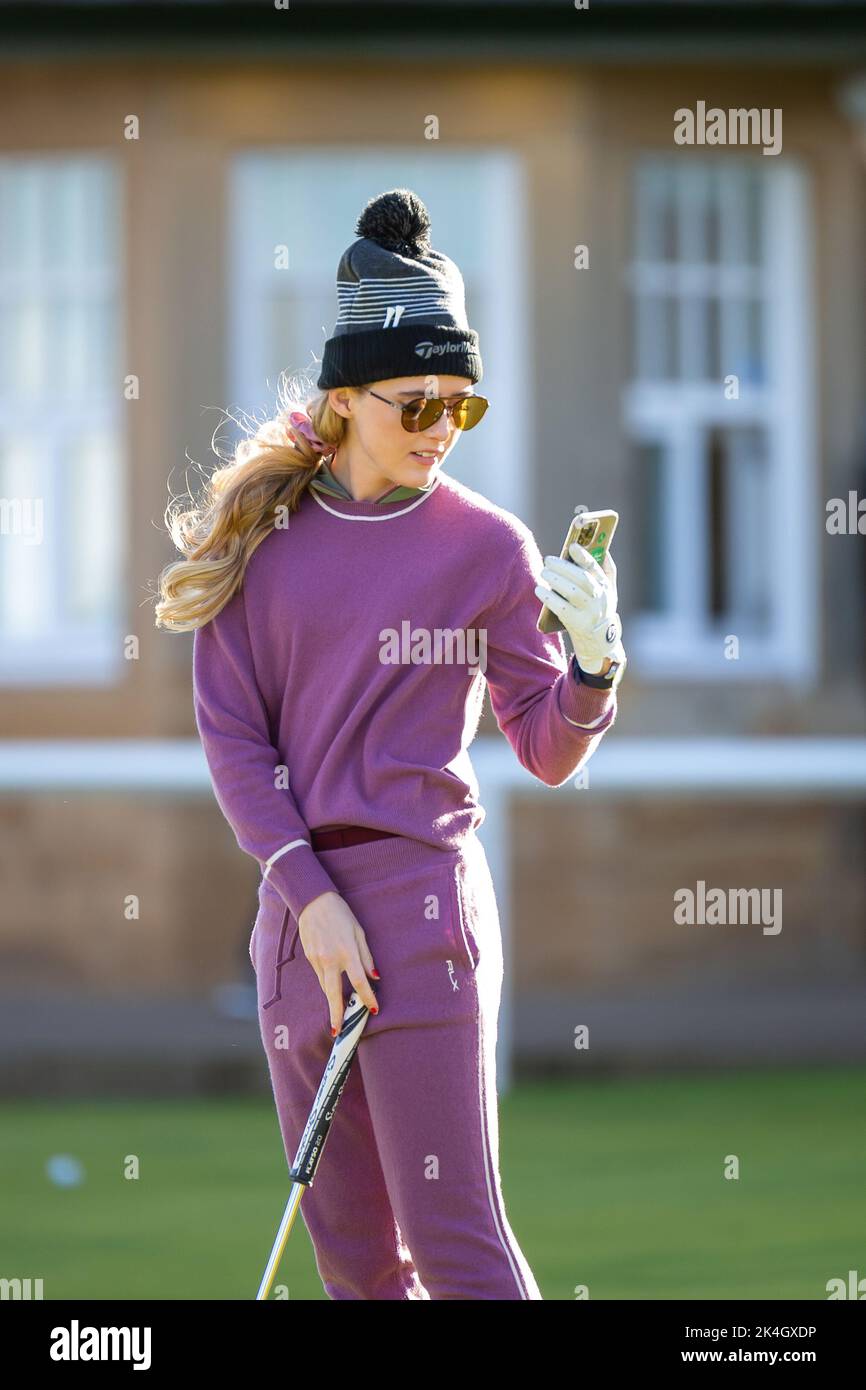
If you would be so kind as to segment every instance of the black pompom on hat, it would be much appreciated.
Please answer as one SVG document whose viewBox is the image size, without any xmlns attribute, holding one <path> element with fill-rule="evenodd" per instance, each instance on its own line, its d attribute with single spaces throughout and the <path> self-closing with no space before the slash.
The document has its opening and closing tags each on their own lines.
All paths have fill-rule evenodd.
<svg viewBox="0 0 866 1390">
<path fill-rule="evenodd" d="M 318 384 L 321 389 L 426 373 L 439 373 L 466 377 L 474 383 L 483 377 L 478 335 L 467 323 L 463 278 L 451 258 L 433 249 L 430 240 L 430 217 L 422 200 L 410 189 L 396 188 L 369 200 L 355 225 L 358 237 L 342 255 L 337 272 L 338 315 L 332 337 L 326 341 Z"/>
<path fill-rule="evenodd" d="M 381 247 L 411 257 L 418 257 L 431 249 L 429 233 L 431 223 L 428 212 L 422 201 L 411 190 L 400 189 L 382 194 L 368 202 L 356 225 L 358 237 L 374 240 Z"/>
</svg>

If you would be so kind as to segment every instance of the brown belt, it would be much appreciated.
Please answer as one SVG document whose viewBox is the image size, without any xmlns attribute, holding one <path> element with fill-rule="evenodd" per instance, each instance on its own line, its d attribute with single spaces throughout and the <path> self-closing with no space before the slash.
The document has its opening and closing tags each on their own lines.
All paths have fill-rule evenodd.
<svg viewBox="0 0 866 1390">
<path fill-rule="evenodd" d="M 349 826 L 340 826 L 321 830 L 311 830 L 311 842 L 313 850 L 322 850 L 347 846 L 393 836 L 396 832 L 389 832 L 361 827 Z"/>
</svg>

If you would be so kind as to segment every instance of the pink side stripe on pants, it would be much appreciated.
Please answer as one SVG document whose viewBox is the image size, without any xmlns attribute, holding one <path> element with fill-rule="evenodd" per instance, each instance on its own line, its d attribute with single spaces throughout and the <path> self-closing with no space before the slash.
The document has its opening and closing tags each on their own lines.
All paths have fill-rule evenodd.
<svg viewBox="0 0 866 1390">
<path fill-rule="evenodd" d="M 539 1288 L 506 1218 L 499 1173 L 495 1046 L 503 971 L 501 934 L 494 889 L 483 846 L 473 831 L 457 850 L 445 851 L 402 836 L 320 851 L 319 858 L 363 928 L 382 979 L 374 985 L 380 1013 L 369 1017 L 314 1180 L 301 1205 L 325 1290 L 333 1300 L 430 1299 L 541 1299 Z M 287 1161 L 292 1162 L 332 1045 L 327 1001 L 298 936 L 298 923 L 266 879 L 249 948 L 257 980 L 260 1024 Z M 343 976 L 344 999 L 352 990 Z"/>
</svg>

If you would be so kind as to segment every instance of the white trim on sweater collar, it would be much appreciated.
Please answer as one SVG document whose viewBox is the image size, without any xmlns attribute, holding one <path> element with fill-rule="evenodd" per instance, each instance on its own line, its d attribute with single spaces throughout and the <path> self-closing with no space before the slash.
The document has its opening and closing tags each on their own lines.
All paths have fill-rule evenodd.
<svg viewBox="0 0 866 1390">
<path fill-rule="evenodd" d="M 434 487 L 427 491 L 398 510 L 390 511 L 375 515 L 365 515 L 339 511 L 324 501 L 322 496 L 315 488 L 307 490 L 320 507 L 339 518 L 352 521 L 386 521 L 402 515 L 414 509 L 434 494 L 441 485 L 441 474 Z"/>
</svg>

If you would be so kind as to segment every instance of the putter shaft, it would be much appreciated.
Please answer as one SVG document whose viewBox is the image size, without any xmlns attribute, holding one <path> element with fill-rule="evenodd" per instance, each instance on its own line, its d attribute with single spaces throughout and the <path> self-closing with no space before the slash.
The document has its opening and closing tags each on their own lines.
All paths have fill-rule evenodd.
<svg viewBox="0 0 866 1390">
<path fill-rule="evenodd" d="M 327 1139 L 340 1095 L 345 1085 L 370 1010 L 360 1000 L 354 990 L 346 1005 L 341 1029 L 335 1040 L 290 1172 L 293 1183 L 289 1198 L 257 1295 L 257 1300 L 267 1299 L 287 1242 L 305 1187 L 311 1186 Z"/>
</svg>

